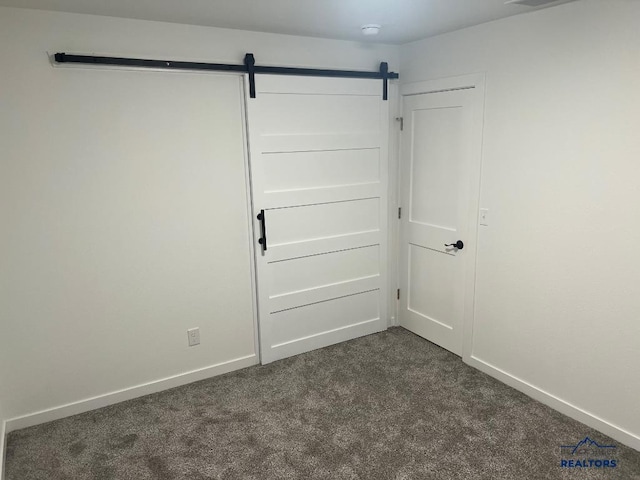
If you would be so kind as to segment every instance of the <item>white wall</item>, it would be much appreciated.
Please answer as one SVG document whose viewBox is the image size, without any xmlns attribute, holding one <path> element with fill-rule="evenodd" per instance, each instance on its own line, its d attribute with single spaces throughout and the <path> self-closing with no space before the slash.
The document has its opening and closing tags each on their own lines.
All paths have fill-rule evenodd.
<svg viewBox="0 0 640 480">
<path fill-rule="evenodd" d="M 511 377 L 511 383 L 580 418 L 640 450 L 639 385 L 637 371 L 640 364 L 640 268 L 640 191 L 638 184 L 640 149 L 640 28 L 640 2 L 621 0 L 584 0 L 529 14 L 513 17 L 403 46 L 401 50 L 402 83 L 486 71 L 487 79 L 481 205 L 490 209 L 490 227 L 481 227 L 479 237 L 473 354 L 481 367 L 500 377 L 499 368 Z"/>
<path fill-rule="evenodd" d="M 384 60 L 397 69 L 396 48 L 345 42 L 89 16 L 0 8 L 0 93 L 2 264 L 0 311 L 0 394 L 9 428 L 20 427 L 255 363 L 254 333 L 248 225 L 239 77 L 229 76 L 51 67 L 47 55 L 57 51 L 185 60 L 241 63 L 245 52 L 254 52 L 259 64 L 272 64 L 373 70 Z M 186 329 L 195 325 L 202 329 L 202 346 L 189 349 L 186 345 Z"/>
</svg>

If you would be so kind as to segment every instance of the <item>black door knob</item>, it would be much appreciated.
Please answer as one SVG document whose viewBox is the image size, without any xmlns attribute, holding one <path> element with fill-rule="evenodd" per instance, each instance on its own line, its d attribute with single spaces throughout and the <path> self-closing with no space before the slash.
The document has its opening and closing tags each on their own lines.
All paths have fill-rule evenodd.
<svg viewBox="0 0 640 480">
<path fill-rule="evenodd" d="M 464 243 L 460 240 L 458 240 L 458 241 L 452 244 L 445 244 L 445 247 L 453 247 L 460 250 L 464 248 Z"/>
</svg>

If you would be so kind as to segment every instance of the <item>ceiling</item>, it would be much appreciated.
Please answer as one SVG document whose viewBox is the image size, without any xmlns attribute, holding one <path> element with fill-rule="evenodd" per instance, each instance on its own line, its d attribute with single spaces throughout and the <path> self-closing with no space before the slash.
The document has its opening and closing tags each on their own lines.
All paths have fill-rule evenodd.
<svg viewBox="0 0 640 480">
<path fill-rule="evenodd" d="M 520 5 L 505 5 L 504 0 L 0 0 L 0 6 L 9 6 L 139 19 L 277 33 L 382 43 L 399 44 L 518 14 L 529 12 L 538 8 Z M 377 23 L 383 26 L 380 34 L 374 37 L 364 37 L 360 31 L 361 24 Z M 551 6 L 572 0 L 560 0 L 546 5 Z"/>
</svg>

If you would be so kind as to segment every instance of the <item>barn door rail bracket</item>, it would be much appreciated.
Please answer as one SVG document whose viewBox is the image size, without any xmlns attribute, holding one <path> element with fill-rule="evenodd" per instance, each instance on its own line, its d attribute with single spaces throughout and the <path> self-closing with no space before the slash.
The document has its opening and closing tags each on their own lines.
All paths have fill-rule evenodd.
<svg viewBox="0 0 640 480">
<path fill-rule="evenodd" d="M 159 69 L 178 70 L 217 71 L 247 73 L 249 77 L 250 98 L 256 98 L 255 74 L 265 74 L 345 78 L 380 79 L 383 83 L 382 94 L 383 100 L 388 100 L 388 80 L 400 78 L 398 73 L 389 71 L 388 62 L 381 62 L 378 71 L 374 72 L 350 70 L 337 70 L 256 65 L 255 58 L 251 52 L 246 54 L 242 65 L 232 64 L 210 63 L 177 61 L 84 55 L 76 55 L 64 53 L 55 53 L 54 58 L 56 63 L 70 63 L 90 65 L 102 65 Z"/>
</svg>

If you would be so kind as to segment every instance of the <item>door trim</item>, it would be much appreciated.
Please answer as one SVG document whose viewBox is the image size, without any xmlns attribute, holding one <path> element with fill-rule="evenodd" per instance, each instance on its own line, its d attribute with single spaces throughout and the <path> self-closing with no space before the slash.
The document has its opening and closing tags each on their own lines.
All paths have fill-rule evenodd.
<svg viewBox="0 0 640 480">
<path fill-rule="evenodd" d="M 482 91 L 483 101 L 484 104 L 484 89 L 486 76 L 483 72 L 474 74 L 455 76 L 402 84 L 400 87 L 400 94 L 403 96 L 442 92 L 443 91 L 475 88 Z"/>
<path fill-rule="evenodd" d="M 485 93 L 486 75 L 482 73 L 471 74 L 423 81 L 404 84 L 400 86 L 401 97 L 442 92 L 454 90 L 469 89 L 474 90 L 473 101 L 473 128 L 472 137 L 474 156 L 471 167 L 469 188 L 470 198 L 468 226 L 468 235 L 473 241 L 473 247 L 468 250 L 467 268 L 465 282 L 465 296 L 464 301 L 462 358 L 467 364 L 471 361 L 473 345 L 473 328 L 475 309 L 475 295 L 476 271 L 481 183 Z M 402 169 L 402 163 L 400 160 L 400 178 L 404 173 Z M 398 262 L 398 281 L 400 277 L 400 262 Z M 401 242 L 399 228 L 398 239 L 398 246 Z M 404 103 L 403 99 L 399 104 L 402 110 Z"/>
</svg>

